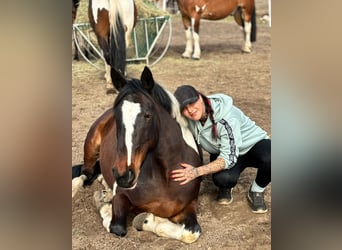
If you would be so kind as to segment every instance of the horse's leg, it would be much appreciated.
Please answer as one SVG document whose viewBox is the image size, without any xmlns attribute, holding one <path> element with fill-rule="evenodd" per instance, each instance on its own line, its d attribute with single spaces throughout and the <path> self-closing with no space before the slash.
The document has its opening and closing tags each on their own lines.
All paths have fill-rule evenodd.
<svg viewBox="0 0 342 250">
<path fill-rule="evenodd" d="M 242 14 L 244 17 L 244 24 L 243 28 L 244 38 L 244 43 L 241 48 L 243 52 L 248 53 L 250 54 L 252 45 L 251 44 L 251 35 L 253 35 L 253 39 L 254 41 L 255 39 L 255 27 L 252 27 L 253 24 L 255 26 L 256 23 L 254 19 L 253 21 L 253 17 L 255 20 L 255 12 L 254 8 L 252 9 L 247 9 L 243 8 L 242 10 Z M 252 33 L 253 30 L 253 34 Z"/>
<path fill-rule="evenodd" d="M 110 232 L 109 228 L 111 220 L 112 220 L 112 206 L 111 201 L 113 197 L 113 193 L 109 191 L 103 190 L 101 191 L 96 191 L 93 196 L 93 198 L 94 204 L 101 217 L 103 220 L 102 224 L 108 232 Z"/>
<path fill-rule="evenodd" d="M 74 35 L 72 35 L 72 43 L 74 50 L 74 55 L 73 60 L 79 61 L 78 49 L 76 43 Z"/>
<path fill-rule="evenodd" d="M 160 236 L 174 239 L 181 240 L 184 229 L 184 225 L 176 224 L 165 218 L 158 217 L 151 213 L 140 213 L 134 218 L 133 223 L 133 227 L 134 227 L 139 231 L 147 231 L 152 232 Z"/>
<path fill-rule="evenodd" d="M 82 165 L 75 166 L 75 168 L 80 168 L 78 177 L 72 179 L 72 198 L 76 194 L 79 189 L 85 185 L 90 185 L 100 173 L 101 171 L 98 159 L 99 155 L 100 147 L 105 130 L 108 125 L 110 125 L 109 121 L 114 120 L 114 114 L 112 109 L 108 109 L 105 113 L 100 116 L 93 124 L 89 130 L 86 137 L 84 145 L 84 164 Z M 73 169 L 73 172 L 76 172 L 76 170 Z"/>
<path fill-rule="evenodd" d="M 106 85 L 106 89 L 107 91 L 113 89 L 113 86 L 111 78 L 111 66 L 105 62 L 105 73 Z"/>
<path fill-rule="evenodd" d="M 200 17 L 199 15 L 195 15 L 197 16 L 193 19 L 192 20 L 193 33 L 194 48 L 194 52 L 192 56 L 193 59 L 198 60 L 199 60 L 201 55 L 200 42 L 199 33 L 200 21 Z"/>
<path fill-rule="evenodd" d="M 185 31 L 185 33 L 186 45 L 185 50 L 182 55 L 183 58 L 190 58 L 192 54 L 193 50 L 192 32 L 191 26 L 190 19 L 189 17 L 183 15 L 182 18 L 183 23 Z"/>
<path fill-rule="evenodd" d="M 99 126 L 95 123 L 89 131 L 86 138 L 84 145 L 84 165 L 78 165 L 73 167 L 73 178 L 74 176 L 74 172 L 79 172 L 79 176 L 72 179 L 72 197 L 76 196 L 77 191 L 81 189 L 85 185 L 90 185 L 101 171 L 100 168 L 99 162 L 97 161 L 99 153 L 101 140 L 101 132 L 98 130 Z M 75 170 L 79 168 L 81 170 Z"/>
<path fill-rule="evenodd" d="M 151 213 L 142 213 L 136 216 L 133 221 L 133 226 L 138 230 L 148 231 L 153 232 L 160 236 L 176 239 L 186 243 L 191 243 L 197 240 L 201 234 L 201 230 L 200 226 L 197 221 L 195 208 L 198 201 L 195 200 L 187 206 L 181 213 L 171 219 L 175 222 L 173 222 L 167 219 L 156 216 Z"/>
<path fill-rule="evenodd" d="M 103 52 L 103 55 L 105 59 L 105 71 L 106 87 L 107 91 L 109 89 L 113 89 L 113 86 L 110 71 L 111 73 L 110 58 L 110 51 L 109 42 L 108 44 L 109 39 L 108 37 L 103 35 L 104 36 L 98 36 L 98 42 Z"/>
<path fill-rule="evenodd" d="M 121 237 L 126 235 L 127 233 L 127 227 L 126 222 L 127 224 L 127 218 L 129 210 L 131 204 L 129 200 L 124 194 L 120 194 L 120 195 L 116 194 L 113 198 L 112 203 L 112 214 L 113 214 L 110 226 L 109 228 L 110 232 L 116 234 L 116 235 Z"/>
</svg>

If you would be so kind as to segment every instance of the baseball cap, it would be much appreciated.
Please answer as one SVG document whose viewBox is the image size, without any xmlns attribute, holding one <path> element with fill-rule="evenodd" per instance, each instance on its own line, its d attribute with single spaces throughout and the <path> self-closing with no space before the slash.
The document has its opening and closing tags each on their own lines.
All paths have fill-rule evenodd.
<svg viewBox="0 0 342 250">
<path fill-rule="evenodd" d="M 199 94 L 197 90 L 193 87 L 189 85 L 182 85 L 177 88 L 174 94 L 179 103 L 180 107 L 180 110 L 183 111 L 183 110 L 186 106 L 187 105 L 196 102 L 199 98 Z"/>
</svg>

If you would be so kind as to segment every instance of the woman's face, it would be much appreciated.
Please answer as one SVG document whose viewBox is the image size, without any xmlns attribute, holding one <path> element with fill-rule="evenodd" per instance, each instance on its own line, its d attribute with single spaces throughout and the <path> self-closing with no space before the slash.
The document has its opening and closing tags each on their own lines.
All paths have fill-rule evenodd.
<svg viewBox="0 0 342 250">
<path fill-rule="evenodd" d="M 202 98 L 199 94 L 199 98 L 196 102 L 186 105 L 181 114 L 188 118 L 196 121 L 200 120 L 203 115 L 205 112 L 205 106 Z"/>
</svg>

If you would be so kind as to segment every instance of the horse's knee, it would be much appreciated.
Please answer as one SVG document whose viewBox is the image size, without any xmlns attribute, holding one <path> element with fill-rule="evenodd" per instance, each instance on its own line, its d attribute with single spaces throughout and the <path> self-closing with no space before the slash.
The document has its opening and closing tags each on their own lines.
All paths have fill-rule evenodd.
<svg viewBox="0 0 342 250">
<path fill-rule="evenodd" d="M 100 173 L 101 175 L 101 170 L 99 161 L 96 161 L 94 165 L 95 166 L 89 166 L 85 165 L 83 168 L 82 173 L 83 174 L 87 176 L 87 179 L 85 180 L 84 185 L 91 185 L 98 176 Z"/>
</svg>

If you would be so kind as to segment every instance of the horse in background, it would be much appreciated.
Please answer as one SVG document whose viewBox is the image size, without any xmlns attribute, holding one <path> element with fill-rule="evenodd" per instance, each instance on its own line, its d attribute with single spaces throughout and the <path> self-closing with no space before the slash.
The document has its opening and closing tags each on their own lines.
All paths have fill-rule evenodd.
<svg viewBox="0 0 342 250">
<path fill-rule="evenodd" d="M 94 197 L 96 206 L 103 220 L 103 225 L 107 231 L 122 237 L 127 234 L 127 217 L 130 212 L 141 213 L 133 219 L 133 225 L 136 229 L 153 232 L 160 236 L 176 239 L 188 243 L 196 241 L 200 235 L 201 229 L 196 217 L 197 201 L 201 179 L 198 178 L 183 186 L 169 179 L 170 170 L 181 168 L 178 162 L 186 162 L 196 167 L 201 165 L 202 161 L 196 144 L 185 119 L 181 116 L 178 103 L 174 96 L 154 81 L 151 71 L 146 66 L 139 79 L 127 80 L 118 72 L 114 68 L 112 74 L 113 84 L 119 91 L 113 107 L 100 116 L 91 127 L 86 138 L 84 148 L 84 163 L 75 175 L 73 166 L 73 197 L 76 193 L 76 189 L 82 186 L 83 181 L 92 180 L 99 167 L 106 184 L 112 191 L 112 195 L 108 196 L 108 192 L 95 192 Z M 77 181 L 79 187 L 74 187 Z"/>
<path fill-rule="evenodd" d="M 136 23 L 137 17 L 137 9 L 134 0 L 89 0 L 88 11 L 89 22 L 97 38 L 98 43 L 103 53 L 105 60 L 105 71 L 106 87 L 107 91 L 113 90 L 113 87 L 110 73 L 112 67 L 124 74 L 126 74 L 126 47 L 130 45 L 131 41 L 130 35 Z"/>
<path fill-rule="evenodd" d="M 244 43 L 241 48 L 243 52 L 250 53 L 251 51 L 251 42 L 256 42 L 256 19 L 255 4 L 254 0 L 177 0 L 178 7 L 182 17 L 183 24 L 185 29 L 186 45 L 184 53 L 182 55 L 183 58 L 187 58 L 200 59 L 201 54 L 199 33 L 200 23 L 200 19 L 215 20 L 219 20 L 224 18 L 231 14 L 234 16 L 236 23 L 242 27 L 244 39 Z"/>
<path fill-rule="evenodd" d="M 72 23 L 73 25 L 76 18 L 80 0 L 72 0 Z M 72 37 L 74 49 L 74 55 L 73 59 L 78 61 L 79 60 L 78 51 L 75 40 L 74 41 L 75 37 L 74 39 L 73 34 L 72 32 Z"/>
</svg>

